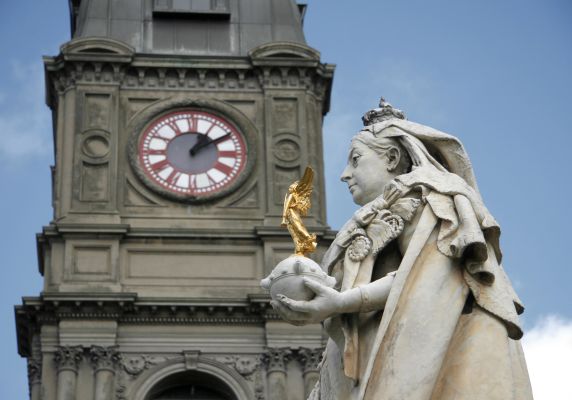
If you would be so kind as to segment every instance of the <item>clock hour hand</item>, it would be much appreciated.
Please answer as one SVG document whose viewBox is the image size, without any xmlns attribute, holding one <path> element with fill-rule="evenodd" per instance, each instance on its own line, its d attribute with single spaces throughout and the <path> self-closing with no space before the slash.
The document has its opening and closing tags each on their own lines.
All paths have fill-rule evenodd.
<svg viewBox="0 0 572 400">
<path fill-rule="evenodd" d="M 190 153 L 192 157 L 193 156 L 197 154 L 198 150 L 199 150 L 211 144 L 217 143 L 221 141 L 225 140 L 231 136 L 230 132 L 227 134 L 219 137 L 213 140 L 208 140 L 209 138 L 205 135 L 201 135 L 204 137 L 199 138 L 199 139 L 195 145 L 190 149 Z"/>
<path fill-rule="evenodd" d="M 209 139 L 207 135 L 199 134 L 198 133 L 198 137 L 196 143 L 192 146 L 190 150 L 190 154 L 191 156 L 195 156 L 198 150 L 206 145 L 210 143 L 208 139 Z"/>
</svg>

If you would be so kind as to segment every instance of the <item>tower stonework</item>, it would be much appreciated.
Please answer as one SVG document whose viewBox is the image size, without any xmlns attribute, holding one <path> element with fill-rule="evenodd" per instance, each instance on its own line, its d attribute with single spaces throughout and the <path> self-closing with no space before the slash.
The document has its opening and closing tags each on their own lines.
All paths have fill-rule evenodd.
<svg viewBox="0 0 572 400">
<path fill-rule="evenodd" d="M 301 28 L 305 7 L 290 0 L 70 0 L 72 39 L 61 47 L 60 55 L 45 58 L 46 100 L 53 114 L 55 165 L 52 170 L 54 218 L 37 236 L 39 270 L 45 281 L 39 297 L 25 297 L 16 310 L 19 354 L 28 359 L 30 395 L 33 400 L 160 400 L 164 399 L 303 400 L 313 385 L 324 339 L 320 325 L 294 327 L 278 319 L 259 283 L 279 261 L 293 253 L 293 244 L 286 229 L 280 227 L 284 196 L 290 183 L 298 179 L 308 164 L 317 171 L 307 228 L 318 236 L 318 259 L 334 237 L 326 222 L 321 120 L 328 110 L 334 66 L 322 63 L 318 52 L 307 45 Z"/>
</svg>

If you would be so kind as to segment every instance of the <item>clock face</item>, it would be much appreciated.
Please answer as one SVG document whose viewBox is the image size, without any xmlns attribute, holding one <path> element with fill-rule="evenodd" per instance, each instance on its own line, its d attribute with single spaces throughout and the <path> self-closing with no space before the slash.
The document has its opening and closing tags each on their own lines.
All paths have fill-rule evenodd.
<svg viewBox="0 0 572 400">
<path fill-rule="evenodd" d="M 192 110 L 183 110 L 173 112 L 152 121 L 139 138 L 138 151 L 139 164 L 146 178 L 162 189 L 181 198 L 207 198 L 226 191 L 235 183 L 245 168 L 247 153 L 244 138 L 232 124 L 219 116 L 207 112 Z"/>
</svg>

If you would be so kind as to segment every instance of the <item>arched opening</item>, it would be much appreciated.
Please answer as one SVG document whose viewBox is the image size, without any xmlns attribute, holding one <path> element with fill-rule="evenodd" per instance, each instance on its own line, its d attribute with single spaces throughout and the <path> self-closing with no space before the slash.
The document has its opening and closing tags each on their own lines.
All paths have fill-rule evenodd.
<svg viewBox="0 0 572 400">
<path fill-rule="evenodd" d="M 155 385 L 144 400 L 238 400 L 233 392 L 224 382 L 209 374 L 197 371 L 185 371 L 168 376 Z"/>
</svg>

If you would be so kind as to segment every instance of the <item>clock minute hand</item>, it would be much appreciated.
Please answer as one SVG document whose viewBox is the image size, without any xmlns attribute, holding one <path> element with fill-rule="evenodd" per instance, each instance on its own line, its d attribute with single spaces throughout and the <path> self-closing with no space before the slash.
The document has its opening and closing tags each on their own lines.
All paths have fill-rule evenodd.
<svg viewBox="0 0 572 400">
<path fill-rule="evenodd" d="M 212 143 L 217 143 L 225 140 L 231 136 L 230 132 L 229 134 L 228 132 L 227 134 L 217 138 L 211 141 L 209 144 Z"/>
</svg>

